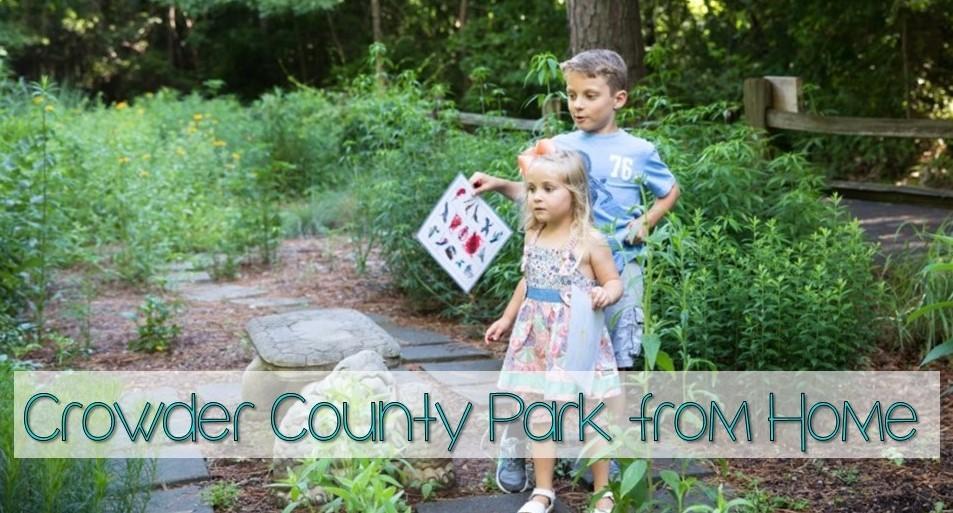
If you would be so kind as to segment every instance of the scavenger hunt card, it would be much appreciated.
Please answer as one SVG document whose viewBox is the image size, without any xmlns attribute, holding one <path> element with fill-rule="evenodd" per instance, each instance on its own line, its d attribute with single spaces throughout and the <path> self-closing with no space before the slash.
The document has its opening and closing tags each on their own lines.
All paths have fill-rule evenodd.
<svg viewBox="0 0 953 513">
<path fill-rule="evenodd" d="M 458 174 L 428 216 L 416 236 L 431 255 L 466 293 L 470 290 L 511 235 L 512 231 L 486 202 L 474 194 L 472 186 L 463 175 Z"/>
</svg>

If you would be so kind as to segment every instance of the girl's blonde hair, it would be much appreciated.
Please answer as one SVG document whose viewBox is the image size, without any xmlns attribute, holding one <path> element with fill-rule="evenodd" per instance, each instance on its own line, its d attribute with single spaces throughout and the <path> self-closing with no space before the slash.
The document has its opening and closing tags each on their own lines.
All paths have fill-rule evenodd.
<svg viewBox="0 0 953 513">
<path fill-rule="evenodd" d="M 530 164 L 529 169 L 541 168 L 551 172 L 558 177 L 564 186 L 569 190 L 572 203 L 571 213 L 572 217 L 571 232 L 579 243 L 578 247 L 582 249 L 587 247 L 595 230 L 592 218 L 587 161 L 583 155 L 575 151 L 557 150 L 553 152 L 538 156 Z M 540 230 L 544 225 L 533 216 L 532 207 L 529 203 L 528 188 L 525 193 L 523 204 L 523 221 L 524 228 L 527 232 Z"/>
</svg>

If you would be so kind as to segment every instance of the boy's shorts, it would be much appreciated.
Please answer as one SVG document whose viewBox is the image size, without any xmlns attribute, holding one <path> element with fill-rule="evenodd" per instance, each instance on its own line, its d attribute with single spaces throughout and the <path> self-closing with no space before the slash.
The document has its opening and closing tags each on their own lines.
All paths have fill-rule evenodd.
<svg viewBox="0 0 953 513">
<path fill-rule="evenodd" d="M 642 311 L 643 279 L 641 268 L 633 261 L 626 264 L 622 273 L 623 295 L 618 302 L 606 308 L 606 320 L 615 355 L 617 366 L 621 368 L 632 367 L 634 363 L 634 358 L 640 354 L 643 324 L 644 320 Z"/>
</svg>

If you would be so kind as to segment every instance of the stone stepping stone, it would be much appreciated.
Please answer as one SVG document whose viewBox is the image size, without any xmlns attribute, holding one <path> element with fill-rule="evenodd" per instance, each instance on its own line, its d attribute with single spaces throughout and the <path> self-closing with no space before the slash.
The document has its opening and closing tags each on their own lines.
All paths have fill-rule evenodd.
<svg viewBox="0 0 953 513">
<path fill-rule="evenodd" d="M 523 494 L 514 494 L 468 497 L 435 502 L 425 502 L 417 505 L 415 510 L 419 513 L 489 513 L 516 512 L 528 499 L 529 493 Z M 558 496 L 553 512 L 558 513 L 573 513 L 566 505 L 561 502 Z"/>
<path fill-rule="evenodd" d="M 261 361 L 250 364 L 248 370 L 331 370 L 341 360 L 365 350 L 377 351 L 391 369 L 399 363 L 400 347 L 393 337 L 366 316 L 353 309 L 309 309 L 259 317 L 248 322 L 246 330 Z"/>
<path fill-rule="evenodd" d="M 207 285 L 196 285 L 182 288 L 181 292 L 186 299 L 194 301 L 202 301 L 206 302 L 221 301 L 258 296 L 266 294 L 266 291 L 257 288 L 226 284 L 222 285 L 209 284 Z"/>
<path fill-rule="evenodd" d="M 196 447 L 180 446 L 169 446 L 160 448 L 160 453 L 163 457 L 145 463 L 148 465 L 154 465 L 154 471 L 151 476 L 151 482 L 142 484 L 151 488 L 161 487 L 165 488 L 204 480 L 209 478 L 208 468 L 200 450 Z M 109 474 L 113 476 L 112 482 L 120 482 L 119 476 L 125 473 L 128 460 L 121 458 L 112 458 L 107 461 L 107 467 Z"/>
<path fill-rule="evenodd" d="M 477 348 L 467 344 L 456 342 L 428 345 L 408 346 L 401 348 L 401 359 L 406 363 L 433 362 L 443 362 L 461 360 L 485 358 L 489 358 L 493 356 L 490 352 Z"/>
<path fill-rule="evenodd" d="M 156 460 L 156 476 L 153 484 L 156 486 L 168 487 L 176 485 L 201 481 L 209 478 L 209 473 L 205 460 L 200 457 L 198 458 L 163 458 Z"/>
<path fill-rule="evenodd" d="M 190 285 L 201 284 L 207 284 L 212 282 L 210 275 L 204 271 L 179 271 L 172 272 L 160 277 L 159 279 L 164 289 L 170 291 L 177 291 Z"/>
<path fill-rule="evenodd" d="M 206 403 L 214 401 L 222 403 L 230 407 L 236 405 L 242 401 L 241 394 L 241 382 L 233 383 L 219 383 L 203 385 L 196 387 L 195 391 L 199 402 Z"/>
<path fill-rule="evenodd" d="M 495 373 L 502 368 L 502 360 L 481 359 L 456 362 L 430 362 L 421 364 L 421 368 L 429 373 L 429 375 L 439 382 L 449 386 L 463 386 L 481 383 L 495 383 L 499 375 Z"/>
<path fill-rule="evenodd" d="M 715 474 L 714 470 L 705 462 L 697 460 L 689 460 L 683 470 L 684 459 L 663 459 L 654 459 L 652 463 L 653 474 L 657 477 L 662 470 L 672 470 L 678 473 L 684 477 L 703 477 Z"/>
<path fill-rule="evenodd" d="M 306 298 L 292 298 L 280 297 L 276 298 L 262 297 L 247 297 L 229 300 L 232 303 L 243 305 L 253 309 L 258 309 L 287 310 L 307 307 L 310 304 Z"/>
<path fill-rule="evenodd" d="M 433 331 L 403 327 L 396 324 L 387 317 L 375 314 L 372 314 L 368 316 L 392 336 L 397 339 L 401 346 L 409 346 L 439 344 L 452 342 L 451 338 L 447 336 Z"/>
<path fill-rule="evenodd" d="M 191 485 L 183 487 L 152 492 L 146 509 L 146 513 L 213 513 L 213 509 L 202 501 L 201 494 L 202 488 L 196 485 Z"/>
<path fill-rule="evenodd" d="M 489 393 L 498 391 L 494 383 L 487 383 L 480 385 L 469 385 L 450 388 L 451 392 L 461 396 L 472 403 L 477 408 L 486 411 L 489 406 Z"/>
</svg>

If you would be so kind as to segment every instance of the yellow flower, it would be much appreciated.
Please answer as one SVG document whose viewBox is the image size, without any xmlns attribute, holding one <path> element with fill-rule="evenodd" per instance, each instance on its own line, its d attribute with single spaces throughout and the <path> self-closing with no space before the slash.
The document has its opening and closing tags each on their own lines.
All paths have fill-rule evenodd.
<svg viewBox="0 0 953 513">
<path fill-rule="evenodd" d="M 117 103 L 116 103 L 114 107 L 117 110 L 122 110 L 127 109 L 128 105 L 126 101 L 121 101 Z"/>
<path fill-rule="evenodd" d="M 149 173 L 147 171 L 141 170 L 139 172 L 139 176 L 143 178 L 145 178 L 149 177 Z"/>
<path fill-rule="evenodd" d="M 42 105 L 45 101 L 43 97 L 39 95 L 35 95 L 37 96 L 34 96 L 32 102 L 33 100 L 34 105 Z"/>
<path fill-rule="evenodd" d="M 212 143 L 214 147 L 224 147 L 228 144 L 223 140 L 219 139 L 215 139 Z"/>
<path fill-rule="evenodd" d="M 197 113 L 192 116 L 193 121 L 198 122 L 202 120 L 203 119 L 203 115 L 201 113 Z"/>
<path fill-rule="evenodd" d="M 241 158 L 241 154 L 238 152 L 233 152 L 231 155 L 232 159 L 236 161 L 240 160 Z"/>
<path fill-rule="evenodd" d="M 47 105 L 44 110 L 47 112 L 52 112 L 54 111 L 54 107 L 51 105 Z"/>
<path fill-rule="evenodd" d="M 118 163 L 121 165 L 124 165 L 130 162 L 130 160 L 129 158 L 124 156 L 120 156 L 118 159 Z"/>
<path fill-rule="evenodd" d="M 187 133 L 189 134 L 193 134 L 197 132 L 198 131 L 195 125 L 193 124 L 191 122 L 187 128 Z"/>
<path fill-rule="evenodd" d="M 186 153 L 184 149 L 180 147 L 177 147 L 175 151 L 178 156 L 182 156 L 186 155 Z"/>
</svg>

